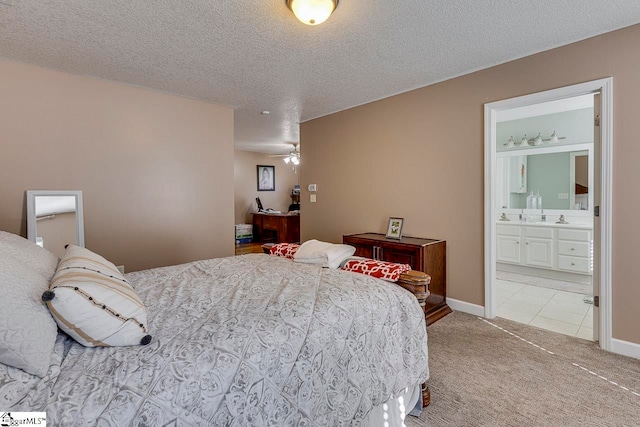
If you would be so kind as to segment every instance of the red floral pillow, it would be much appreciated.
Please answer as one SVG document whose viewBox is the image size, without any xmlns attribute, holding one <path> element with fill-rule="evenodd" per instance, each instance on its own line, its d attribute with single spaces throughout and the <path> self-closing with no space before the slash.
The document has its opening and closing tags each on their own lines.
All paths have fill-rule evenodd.
<svg viewBox="0 0 640 427">
<path fill-rule="evenodd" d="M 378 261 L 370 259 L 354 259 L 346 262 L 342 268 L 343 270 L 350 271 L 367 275 L 391 282 L 396 282 L 402 273 L 411 270 L 411 266 L 407 264 L 400 264 L 382 261 Z"/>
<path fill-rule="evenodd" d="M 270 255 L 281 256 L 289 259 L 293 259 L 294 255 L 298 249 L 300 245 L 293 243 L 281 243 L 275 245 L 271 247 L 270 251 Z"/>
</svg>

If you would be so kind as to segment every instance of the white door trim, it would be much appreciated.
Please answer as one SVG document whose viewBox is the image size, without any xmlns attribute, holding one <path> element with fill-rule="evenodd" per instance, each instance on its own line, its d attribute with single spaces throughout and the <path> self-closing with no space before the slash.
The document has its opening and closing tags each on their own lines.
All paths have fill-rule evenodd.
<svg viewBox="0 0 640 427">
<path fill-rule="evenodd" d="M 491 103 L 485 104 L 484 113 L 484 141 L 485 151 L 484 155 L 485 173 L 484 185 L 485 221 L 485 317 L 494 319 L 496 310 L 496 293 L 494 287 L 496 275 L 496 224 L 497 216 L 495 187 L 496 183 L 496 117 L 498 111 L 515 108 L 593 93 L 600 92 L 602 105 L 601 120 L 602 145 L 600 158 L 601 164 L 601 192 L 600 215 L 601 220 L 600 251 L 600 299 L 599 344 L 605 350 L 612 351 L 611 269 L 612 237 L 612 203 L 613 131 L 613 77 L 602 79 Z"/>
</svg>

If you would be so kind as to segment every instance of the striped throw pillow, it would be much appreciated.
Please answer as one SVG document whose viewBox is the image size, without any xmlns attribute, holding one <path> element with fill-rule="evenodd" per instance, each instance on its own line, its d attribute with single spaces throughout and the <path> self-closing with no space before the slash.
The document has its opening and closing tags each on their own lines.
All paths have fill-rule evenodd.
<svg viewBox="0 0 640 427">
<path fill-rule="evenodd" d="M 146 345 L 152 340 L 148 333 L 146 308 L 134 289 L 114 265 L 102 257 L 84 248 L 70 245 L 58 265 L 57 271 L 51 281 L 49 289 L 42 297 L 60 328 L 81 344 L 88 347 L 126 346 L 142 344 Z"/>
</svg>

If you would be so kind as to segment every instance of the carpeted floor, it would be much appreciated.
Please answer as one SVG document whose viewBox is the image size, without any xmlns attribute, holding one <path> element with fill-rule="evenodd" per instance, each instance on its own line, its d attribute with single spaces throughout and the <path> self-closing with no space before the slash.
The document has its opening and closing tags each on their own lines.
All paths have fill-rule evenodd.
<svg viewBox="0 0 640 427">
<path fill-rule="evenodd" d="M 499 318 L 487 322 L 475 316 L 454 312 L 428 328 L 430 360 L 430 385 L 433 401 L 420 418 L 408 417 L 405 424 L 409 427 L 472 426 L 640 426 L 640 360 L 624 357 L 600 350 L 595 343 Z"/>
</svg>

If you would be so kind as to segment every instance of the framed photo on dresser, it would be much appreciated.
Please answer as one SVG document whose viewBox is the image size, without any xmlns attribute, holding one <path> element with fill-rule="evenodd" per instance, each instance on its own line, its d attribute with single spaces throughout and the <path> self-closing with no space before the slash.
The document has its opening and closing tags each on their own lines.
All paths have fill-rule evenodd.
<svg viewBox="0 0 640 427">
<path fill-rule="evenodd" d="M 388 223 L 386 238 L 395 239 L 400 240 L 402 236 L 402 230 L 404 219 L 405 218 L 390 217 Z"/>
<path fill-rule="evenodd" d="M 275 166 L 265 165 L 257 165 L 257 191 L 275 191 Z"/>
</svg>

